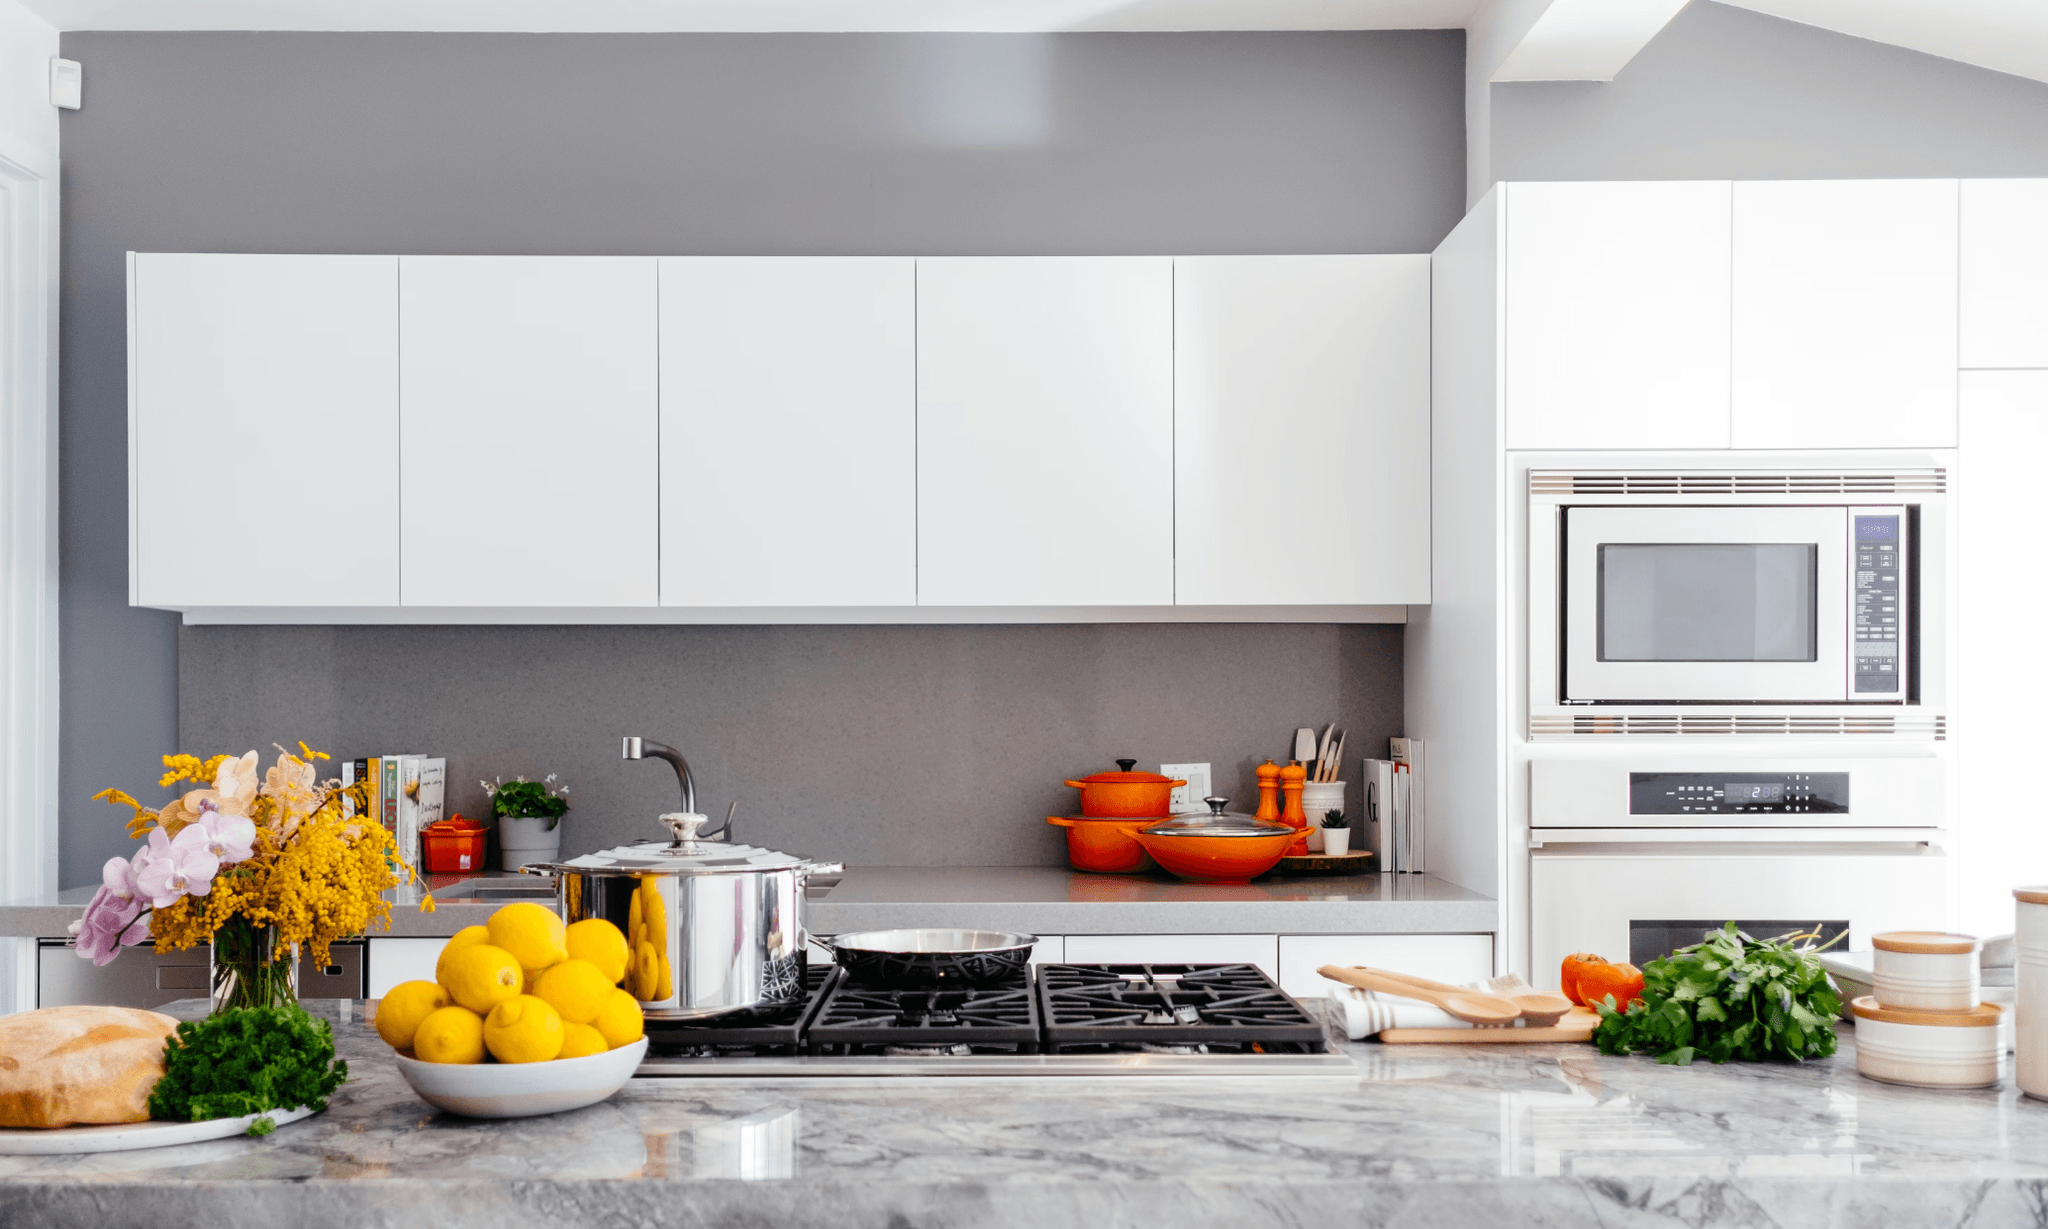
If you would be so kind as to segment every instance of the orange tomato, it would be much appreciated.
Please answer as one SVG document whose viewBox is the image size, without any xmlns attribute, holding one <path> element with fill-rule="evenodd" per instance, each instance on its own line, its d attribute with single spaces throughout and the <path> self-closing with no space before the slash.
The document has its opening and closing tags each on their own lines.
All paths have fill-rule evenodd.
<svg viewBox="0 0 2048 1229">
<path fill-rule="evenodd" d="M 1611 996 L 1616 1010 L 1625 1012 L 1629 1005 L 1643 996 L 1644 978 L 1639 969 L 1628 963 L 1603 964 L 1582 973 L 1576 986 L 1585 1005 L 1591 1007 L 1601 1004 Z"/>
<path fill-rule="evenodd" d="M 1566 957 L 1562 963 L 1560 979 L 1562 993 L 1576 1005 L 1587 1005 L 1578 988 L 1587 970 L 1607 965 L 1606 959 L 1592 953 L 1580 952 Z"/>
</svg>

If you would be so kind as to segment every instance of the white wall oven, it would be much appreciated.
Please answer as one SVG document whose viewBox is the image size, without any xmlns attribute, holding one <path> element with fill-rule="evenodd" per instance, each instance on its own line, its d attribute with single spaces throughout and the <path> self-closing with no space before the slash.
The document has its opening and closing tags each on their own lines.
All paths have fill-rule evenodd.
<svg viewBox="0 0 2048 1229">
<path fill-rule="evenodd" d="M 1929 670 L 1921 646 L 1939 642 L 1947 535 L 1944 470 L 1803 472 L 1530 471 L 1530 697 L 1532 713 L 1616 706 L 1918 706 L 1939 692 L 1941 669 Z"/>
</svg>

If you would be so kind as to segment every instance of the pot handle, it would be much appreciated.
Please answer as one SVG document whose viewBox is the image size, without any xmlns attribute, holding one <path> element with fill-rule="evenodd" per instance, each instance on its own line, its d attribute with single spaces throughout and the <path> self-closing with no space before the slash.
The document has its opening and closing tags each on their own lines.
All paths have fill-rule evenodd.
<svg viewBox="0 0 2048 1229">
<path fill-rule="evenodd" d="M 812 877 L 818 875 L 843 873 L 845 869 L 844 863 L 828 862 L 807 862 L 796 869 L 799 886 L 804 885 Z"/>
<path fill-rule="evenodd" d="M 1054 816 L 1047 818 L 1047 822 L 1050 824 L 1067 828 L 1072 828 L 1078 826 L 1078 821 L 1065 817 Z"/>
</svg>

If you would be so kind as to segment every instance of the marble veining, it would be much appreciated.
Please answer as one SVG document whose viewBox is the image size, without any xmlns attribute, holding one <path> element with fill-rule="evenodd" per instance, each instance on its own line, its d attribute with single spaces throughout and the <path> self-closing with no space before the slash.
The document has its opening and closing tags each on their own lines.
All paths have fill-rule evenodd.
<svg viewBox="0 0 2048 1229">
<path fill-rule="evenodd" d="M 601 1106 L 530 1121 L 476 1122 L 441 1114 L 417 1100 L 360 1016 L 337 1029 L 352 1076 L 325 1113 L 268 1136 L 96 1157 L 0 1158 L 0 1226 L 212 1224 L 281 1226 L 622 1224 L 874 1226 L 878 1229 L 1057 1225 L 1408 1226 L 2048 1226 L 2048 1105 L 2021 1097 L 2009 1082 L 1983 1091 L 1939 1092 L 1877 1084 L 1854 1073 L 1852 1037 L 1834 1059 L 1807 1065 L 1672 1066 L 1601 1056 L 1589 1046 L 1348 1046 L 1359 1072 L 1352 1080 L 1018 1079 L 639 1080 Z"/>
</svg>

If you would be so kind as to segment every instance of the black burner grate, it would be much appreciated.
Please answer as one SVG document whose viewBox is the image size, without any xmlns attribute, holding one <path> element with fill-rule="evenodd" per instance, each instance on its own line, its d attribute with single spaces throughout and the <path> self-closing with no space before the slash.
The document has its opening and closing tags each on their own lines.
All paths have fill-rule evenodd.
<svg viewBox="0 0 2048 1229">
<path fill-rule="evenodd" d="M 840 980 L 840 969 L 831 962 L 812 962 L 806 967 L 806 996 L 794 1002 L 734 1013 L 702 1021 L 678 1021 L 649 1018 L 645 1021 L 651 1052 L 668 1056 L 701 1056 L 790 1055 L 800 1052 L 805 1026 L 818 1012 L 831 988 Z"/>
<path fill-rule="evenodd" d="M 1051 964 L 1038 967 L 1037 989 L 1050 1052 L 1088 1050 L 1195 1046 L 1214 1052 L 1311 1053 L 1325 1050 L 1324 1027 L 1254 965 Z"/>
<path fill-rule="evenodd" d="M 811 1051 L 824 1054 L 933 1053 L 1001 1053 L 1035 1053 L 1040 1043 L 1039 1015 L 1028 972 L 1020 972 L 1015 981 L 1001 986 L 928 989 L 889 988 L 843 981 L 835 987 L 805 1033 Z"/>
</svg>

